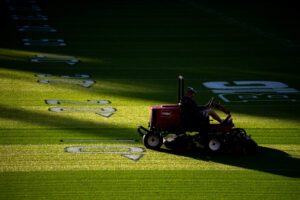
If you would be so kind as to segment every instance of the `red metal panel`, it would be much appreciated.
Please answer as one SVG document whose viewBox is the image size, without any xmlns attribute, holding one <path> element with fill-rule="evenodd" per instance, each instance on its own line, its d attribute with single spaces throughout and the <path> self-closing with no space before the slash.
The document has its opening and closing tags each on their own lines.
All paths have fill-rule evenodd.
<svg viewBox="0 0 300 200">
<path fill-rule="evenodd" d="M 164 129 L 172 129 L 180 127 L 180 107 L 176 104 L 166 104 L 164 105 L 158 106 L 154 106 L 150 107 L 150 124 L 151 128 Z"/>
</svg>

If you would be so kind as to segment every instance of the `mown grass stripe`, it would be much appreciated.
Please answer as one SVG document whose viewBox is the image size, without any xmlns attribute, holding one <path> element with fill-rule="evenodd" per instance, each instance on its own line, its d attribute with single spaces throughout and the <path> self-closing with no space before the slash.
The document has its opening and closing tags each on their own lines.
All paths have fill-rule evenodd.
<svg viewBox="0 0 300 200">
<path fill-rule="evenodd" d="M 72 142 L 70 143 L 75 142 L 89 142 L 87 143 L 92 142 L 94 143 L 101 142 L 99 143 L 104 142 L 136 142 L 136 140 L 59 140 L 62 142 Z"/>
<path fill-rule="evenodd" d="M 63 150 L 67 147 L 75 146 L 78 147 L 88 147 L 90 146 L 102 148 L 105 146 L 117 146 L 120 148 L 127 146 L 139 147 L 144 148 L 143 146 L 130 143 L 125 145 L 121 144 L 97 143 L 94 144 L 86 143 L 77 144 L 43 145 L 0 145 L 0 171 L 46 171 L 69 170 L 155 170 L 226 170 L 251 170 L 266 171 L 277 174 L 282 174 L 296 172 L 299 174 L 300 156 L 300 145 L 270 145 L 264 146 L 260 155 L 254 156 L 248 156 L 204 155 L 177 154 L 164 152 L 154 151 L 148 149 L 143 153 L 144 157 L 134 164 L 131 160 L 125 158 L 117 153 L 109 154 L 89 154 L 67 153 Z"/>
<path fill-rule="evenodd" d="M 297 179 L 283 176 L 274 176 L 271 174 L 255 171 L 232 171 L 222 170 L 214 171 L 206 170 L 196 171 L 182 170 L 166 171 L 154 170 L 142 171 L 136 170 L 122 171 L 79 171 L 35 172 L 16 172 L 0 173 L 0 185 L 6 185 L 6 190 L 0 187 L 0 197 L 12 198 L 33 199 L 31 198 L 44 199 L 64 199 L 68 198 L 77 199 L 88 199 L 92 198 L 111 199 L 159 199 L 189 199 L 229 199 L 296 199 L 300 196 L 299 187 L 299 182 Z"/>
</svg>

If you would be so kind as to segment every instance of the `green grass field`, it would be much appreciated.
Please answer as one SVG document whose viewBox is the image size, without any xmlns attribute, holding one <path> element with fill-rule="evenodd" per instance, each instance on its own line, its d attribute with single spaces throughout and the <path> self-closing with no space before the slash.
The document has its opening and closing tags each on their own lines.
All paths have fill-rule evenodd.
<svg viewBox="0 0 300 200">
<path fill-rule="evenodd" d="M 1 28 L 0 57 L 0 199 L 300 199 L 300 141 L 299 26 L 299 15 L 294 2 L 282 3 L 274 0 L 274 4 L 232 1 L 159 0 L 129 1 L 114 0 L 60 1 L 12 1 L 0 0 Z M 177 78 L 179 74 L 184 76 L 186 86 L 193 86 L 198 92 L 195 100 L 200 104 L 205 104 L 212 96 L 232 112 L 235 126 L 245 129 L 262 148 L 262 152 L 256 156 L 204 155 L 175 154 L 150 150 L 144 147 L 136 129 L 140 125 L 147 126 L 150 106 L 177 103 Z M 205 82 L 227 82 L 215 88 L 205 86 Z M 46 26 L 39 30 L 29 29 L 49 24 L 56 32 L 48 32 Z M 23 39 L 37 40 L 38 44 L 24 45 Z M 244 86 L 232 81 L 253 81 Z M 37 14 L 45 15 L 49 20 L 40 20 Z M 32 5 L 38 5 L 42 11 L 32 10 Z M 48 42 L 38 41 L 45 38 L 55 40 Z M 262 83 L 271 83 L 271 87 L 263 87 Z M 56 46 L 61 43 L 62 38 L 67 45 Z"/>
</svg>

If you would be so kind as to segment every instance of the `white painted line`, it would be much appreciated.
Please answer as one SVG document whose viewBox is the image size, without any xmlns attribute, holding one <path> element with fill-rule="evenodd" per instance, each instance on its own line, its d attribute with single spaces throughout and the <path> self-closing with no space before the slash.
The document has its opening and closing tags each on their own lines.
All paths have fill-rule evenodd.
<svg viewBox="0 0 300 200">
<path fill-rule="evenodd" d="M 64 59 L 73 59 L 76 57 L 72 56 L 59 56 L 57 55 L 53 56 L 47 55 L 43 55 L 37 54 L 39 55 L 35 55 L 35 57 L 40 58 L 49 58 L 49 59 L 51 58 L 55 59 L 59 58 Z"/>
<path fill-rule="evenodd" d="M 124 155 L 120 155 L 134 161 L 138 161 L 145 155 L 141 154 L 122 154 Z"/>
<path fill-rule="evenodd" d="M 56 32 L 56 29 L 51 27 L 48 25 L 38 26 L 34 26 L 24 25 L 20 27 L 17 30 L 21 32 Z"/>
<path fill-rule="evenodd" d="M 61 46 L 67 46 L 67 45 L 64 41 L 63 39 L 50 39 L 46 38 L 34 40 L 32 39 L 26 38 L 21 40 L 24 42 L 24 45 L 31 46 L 56 46 L 54 47 Z M 50 58 L 52 58 L 51 56 Z M 73 56 L 72 58 L 74 58 Z"/>
<path fill-rule="evenodd" d="M 12 18 L 17 21 L 17 20 L 24 21 L 46 21 L 49 19 L 46 16 L 42 15 L 12 15 Z"/>
<path fill-rule="evenodd" d="M 81 60 L 75 58 L 74 56 L 56 56 L 40 55 L 37 55 L 33 56 L 29 56 L 29 60 L 32 62 L 40 63 L 55 62 L 60 62 L 65 63 L 70 65 L 74 65 L 78 63 Z"/>
<path fill-rule="evenodd" d="M 141 147 L 129 146 L 83 146 L 73 147 L 74 146 L 65 148 L 65 152 L 71 153 L 90 154 L 120 154 L 137 153 L 142 153 L 147 151 L 145 149 Z M 84 151 L 84 149 L 97 149 L 94 151 Z M 103 151 L 99 151 L 98 149 L 103 149 Z M 121 150 L 123 151 L 119 151 L 118 149 L 123 149 Z M 116 149 L 116 151 L 113 151 L 113 149 Z M 107 149 L 108 149 L 108 151 L 104 151 Z M 126 150 L 122 150 L 124 149 L 126 149 Z"/>
<path fill-rule="evenodd" d="M 220 97 L 223 101 L 227 103 L 230 102 L 227 98 L 224 97 L 224 94 L 219 94 L 218 97 L 219 95 L 219 99 Z"/>
<path fill-rule="evenodd" d="M 56 112 L 73 113 L 97 113 L 95 114 L 104 113 L 112 113 L 118 111 L 114 108 L 106 107 L 52 107 L 54 108 L 49 108 L 49 111 Z"/>
<path fill-rule="evenodd" d="M 90 75 L 82 74 L 66 75 L 60 75 L 44 74 L 38 74 L 34 76 L 43 78 L 47 77 L 52 78 L 89 78 L 92 76 Z"/>
<path fill-rule="evenodd" d="M 112 101 L 104 100 L 86 100 L 89 102 L 77 102 L 73 101 L 61 100 L 45 100 L 45 103 L 50 105 L 63 104 L 61 103 L 76 104 L 92 105 L 101 104 L 110 104 L 111 102 Z"/>
<path fill-rule="evenodd" d="M 92 85 L 96 83 L 96 81 L 88 80 L 70 80 L 72 79 L 68 80 L 55 80 L 51 79 L 53 80 L 40 80 L 36 81 L 39 83 L 46 84 L 61 84 L 74 85 L 78 85 L 86 88 L 90 88 Z"/>
<path fill-rule="evenodd" d="M 107 118 L 111 117 L 114 113 L 94 113 L 100 115 Z"/>
</svg>

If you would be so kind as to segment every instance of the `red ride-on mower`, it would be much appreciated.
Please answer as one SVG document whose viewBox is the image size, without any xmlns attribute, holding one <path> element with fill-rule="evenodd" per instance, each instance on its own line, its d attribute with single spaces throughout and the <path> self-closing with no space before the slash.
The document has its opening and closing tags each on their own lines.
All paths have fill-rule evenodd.
<svg viewBox="0 0 300 200">
<path fill-rule="evenodd" d="M 230 112 L 228 111 L 222 106 L 214 102 L 213 97 L 206 106 L 208 109 L 212 107 L 224 112 L 227 116 L 227 117 L 222 124 L 210 124 L 209 119 L 201 121 L 197 121 L 197 124 L 189 122 L 193 121 L 182 114 L 181 102 L 184 96 L 184 80 L 182 76 L 179 76 L 178 89 L 178 104 L 166 104 L 158 106 L 151 106 L 150 110 L 149 129 L 141 126 L 138 127 L 138 132 L 143 138 L 143 143 L 147 148 L 152 149 L 159 150 L 163 144 L 169 149 L 182 151 L 206 150 L 210 152 L 217 152 L 233 154 L 254 154 L 258 152 L 258 145 L 251 137 L 247 135 L 245 130 L 240 128 L 234 128 L 232 121 Z M 199 132 L 195 135 L 190 135 L 186 132 Z"/>
</svg>

